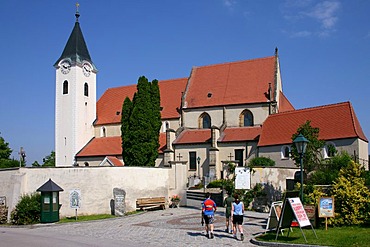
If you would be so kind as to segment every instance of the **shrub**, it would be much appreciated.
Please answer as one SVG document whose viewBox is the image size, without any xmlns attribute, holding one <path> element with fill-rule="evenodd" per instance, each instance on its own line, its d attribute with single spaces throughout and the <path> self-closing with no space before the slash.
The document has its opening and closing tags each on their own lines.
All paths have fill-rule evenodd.
<svg viewBox="0 0 370 247">
<path fill-rule="evenodd" d="M 17 225 L 21 225 L 38 223 L 40 222 L 41 208 L 41 195 L 38 193 L 34 193 L 30 194 L 26 194 L 22 196 L 21 197 L 15 208 L 11 213 L 11 223 Z"/>
<path fill-rule="evenodd" d="M 365 179 L 360 175 L 363 171 L 359 164 L 352 161 L 348 166 L 344 167 L 340 170 L 338 179 L 334 183 L 333 190 L 332 192 L 335 199 L 335 217 L 330 219 L 328 222 L 339 226 L 344 225 L 356 225 L 363 224 L 369 221 L 370 217 L 370 193 L 369 189 L 365 185 Z"/>
<path fill-rule="evenodd" d="M 207 188 L 216 188 L 225 189 L 229 195 L 230 194 L 234 191 L 234 185 L 233 180 L 225 179 L 221 179 L 219 180 L 215 180 L 211 182 L 207 185 Z"/>
<path fill-rule="evenodd" d="M 252 159 L 251 159 L 249 163 L 249 167 L 253 168 L 254 167 L 268 167 L 275 166 L 275 161 L 267 157 L 256 157 Z"/>
</svg>

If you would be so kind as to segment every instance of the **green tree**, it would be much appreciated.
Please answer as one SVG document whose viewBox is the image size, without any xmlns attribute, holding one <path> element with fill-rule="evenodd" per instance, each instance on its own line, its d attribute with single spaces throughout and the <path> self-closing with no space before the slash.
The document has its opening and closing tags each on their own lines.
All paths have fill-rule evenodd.
<svg viewBox="0 0 370 247">
<path fill-rule="evenodd" d="M 362 224 L 370 220 L 370 193 L 369 189 L 365 185 L 365 178 L 361 177 L 363 173 L 363 168 L 357 163 L 351 161 L 348 165 L 340 169 L 339 176 L 334 183 L 332 193 L 335 199 L 335 208 L 336 216 L 330 219 L 330 223 L 337 225 L 355 225 Z"/>
<path fill-rule="evenodd" d="M 10 156 L 12 152 L 12 149 L 9 148 L 9 143 L 5 142 L 4 138 L 0 136 L 0 159 L 9 159 Z"/>
<path fill-rule="evenodd" d="M 18 160 L 12 159 L 10 159 L 10 156 L 13 150 L 10 148 L 9 147 L 9 143 L 6 142 L 3 137 L 0 136 L 0 168 L 6 168 L 15 167 L 19 167 L 20 164 Z M 24 162 L 21 164 L 24 165 Z"/>
<path fill-rule="evenodd" d="M 317 185 L 331 185 L 338 178 L 340 169 L 341 169 L 347 166 L 351 163 L 352 159 L 350 155 L 347 152 L 343 151 L 333 157 L 329 158 L 330 159 L 323 160 L 320 166 L 317 166 L 317 169 L 311 173 L 308 177 L 308 181 L 307 182 L 308 184 Z"/>
<path fill-rule="evenodd" d="M 50 152 L 52 153 L 44 158 L 43 159 L 43 165 L 41 166 L 46 167 L 55 167 L 55 152 L 53 151 Z"/>
<path fill-rule="evenodd" d="M 122 148 L 123 152 L 122 154 L 125 165 L 130 166 L 154 166 L 158 155 L 159 139 L 159 132 L 161 124 L 160 109 L 160 96 L 158 83 L 157 79 L 150 82 L 143 76 L 139 78 L 137 86 L 137 91 L 134 95 L 132 102 L 127 98 L 125 100 L 122 107 L 121 128 Z"/>
<path fill-rule="evenodd" d="M 307 174 L 316 169 L 320 164 L 323 158 L 321 152 L 321 151 L 325 144 L 325 140 L 319 140 L 319 128 L 312 127 L 310 121 L 307 121 L 298 128 L 296 133 L 292 135 L 292 142 L 301 133 L 309 142 L 307 146 L 306 150 L 303 156 L 303 168 L 306 174 Z M 291 155 L 297 166 L 300 166 L 300 156 L 295 145 L 292 145 L 291 151 Z"/>
<path fill-rule="evenodd" d="M 35 161 L 32 163 L 32 167 L 41 167 L 41 165 L 37 162 L 39 161 Z"/>
</svg>

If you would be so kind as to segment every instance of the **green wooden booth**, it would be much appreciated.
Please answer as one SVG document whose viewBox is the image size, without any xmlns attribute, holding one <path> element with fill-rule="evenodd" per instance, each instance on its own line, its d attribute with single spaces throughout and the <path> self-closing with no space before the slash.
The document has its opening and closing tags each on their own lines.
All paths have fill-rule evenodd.
<svg viewBox="0 0 370 247">
<path fill-rule="evenodd" d="M 59 203 L 59 192 L 64 190 L 56 184 L 50 179 L 48 181 L 39 188 L 38 187 L 37 191 L 41 192 L 41 223 L 50 223 L 59 221 L 59 210 L 61 205 Z"/>
</svg>

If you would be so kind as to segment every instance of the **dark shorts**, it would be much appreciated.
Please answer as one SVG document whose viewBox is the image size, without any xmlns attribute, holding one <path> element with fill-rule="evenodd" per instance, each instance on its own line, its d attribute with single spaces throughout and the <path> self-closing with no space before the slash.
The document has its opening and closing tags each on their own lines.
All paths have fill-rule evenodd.
<svg viewBox="0 0 370 247">
<path fill-rule="evenodd" d="M 233 224 L 235 224 L 242 225 L 243 223 L 243 215 L 233 215 Z"/>
<path fill-rule="evenodd" d="M 204 220 L 206 225 L 211 224 L 213 224 L 214 220 L 214 215 L 203 215 Z"/>
<path fill-rule="evenodd" d="M 228 206 L 226 209 L 226 217 L 227 219 L 230 218 L 231 214 L 231 207 L 229 208 Z"/>
</svg>

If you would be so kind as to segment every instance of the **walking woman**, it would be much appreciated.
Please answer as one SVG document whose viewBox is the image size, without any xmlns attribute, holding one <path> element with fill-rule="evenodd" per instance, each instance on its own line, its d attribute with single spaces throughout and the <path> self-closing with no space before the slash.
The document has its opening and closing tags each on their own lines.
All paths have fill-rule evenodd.
<svg viewBox="0 0 370 247">
<path fill-rule="evenodd" d="M 239 200 L 238 195 L 234 195 L 234 200 L 236 200 L 232 203 L 231 218 L 232 216 L 233 230 L 234 238 L 237 239 L 237 229 L 239 229 L 241 240 L 242 241 L 244 240 L 243 227 L 243 223 L 244 207 L 244 203 Z"/>
</svg>

